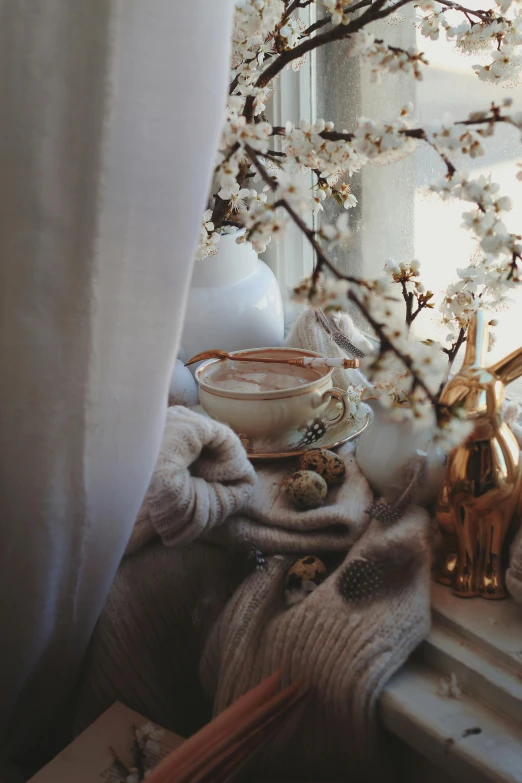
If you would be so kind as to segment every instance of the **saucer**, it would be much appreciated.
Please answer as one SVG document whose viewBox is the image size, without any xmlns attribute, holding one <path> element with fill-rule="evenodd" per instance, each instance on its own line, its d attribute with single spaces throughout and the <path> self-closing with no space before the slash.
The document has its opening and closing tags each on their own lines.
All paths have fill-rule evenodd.
<svg viewBox="0 0 522 783">
<path fill-rule="evenodd" d="M 250 461 L 270 461 L 290 459 L 296 458 L 312 448 L 333 449 L 358 437 L 368 426 L 370 419 L 370 413 L 367 406 L 363 406 L 367 411 L 364 419 L 353 422 L 346 420 L 342 421 L 328 429 L 320 435 L 309 437 L 306 444 L 301 441 L 298 445 L 288 450 L 281 450 L 280 444 L 274 444 L 265 439 L 257 439 L 253 441 L 239 435 Z M 200 404 L 191 407 L 191 410 L 208 417 L 207 413 Z"/>
</svg>

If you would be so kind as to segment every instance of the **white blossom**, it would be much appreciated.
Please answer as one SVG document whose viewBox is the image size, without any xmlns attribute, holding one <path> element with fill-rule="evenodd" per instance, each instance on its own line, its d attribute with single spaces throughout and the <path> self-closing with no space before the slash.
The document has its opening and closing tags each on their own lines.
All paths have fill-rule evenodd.
<svg viewBox="0 0 522 783">
<path fill-rule="evenodd" d="M 237 182 L 235 184 L 227 188 L 223 188 L 218 192 L 218 196 L 223 200 L 230 201 L 232 210 L 235 212 L 246 212 L 246 204 L 245 199 L 254 195 L 255 197 L 255 192 L 245 188 L 241 188 Z"/>
<path fill-rule="evenodd" d="M 334 192 L 335 192 L 337 199 L 341 201 L 345 209 L 355 208 L 357 204 L 357 199 L 351 191 L 350 187 L 348 183 L 342 183 L 339 187 L 335 188 Z"/>
<path fill-rule="evenodd" d="M 277 210 L 271 205 L 261 200 L 256 200 L 251 203 L 247 213 L 243 217 L 243 221 L 248 233 L 248 238 L 256 252 L 260 253 L 265 251 L 267 246 L 273 237 L 277 239 L 283 234 L 288 219 L 282 213 L 281 209 Z"/>
<path fill-rule="evenodd" d="M 281 37 L 285 39 L 289 49 L 294 48 L 299 42 L 299 38 L 304 28 L 303 22 L 297 17 L 291 17 L 286 22 L 279 30 Z"/>
<path fill-rule="evenodd" d="M 315 281 L 312 277 L 303 279 L 299 285 L 294 289 L 293 296 L 294 301 L 299 302 L 305 302 L 314 308 L 326 310 L 345 309 L 347 302 L 347 297 L 350 287 L 348 281 L 327 276 L 321 272 Z"/>
<path fill-rule="evenodd" d="M 352 17 L 347 11 L 352 3 L 351 0 L 322 0 L 322 3 L 325 7 L 327 12 L 331 13 L 331 20 L 334 25 L 339 25 L 341 24 L 346 25 L 350 22 Z"/>
<path fill-rule="evenodd" d="M 429 141 L 435 145 L 437 149 L 452 152 L 460 152 L 474 158 L 484 155 L 484 150 L 480 134 L 464 125 L 455 125 L 448 119 L 442 121 L 428 124 L 425 129 L 426 135 Z"/>
<path fill-rule="evenodd" d="M 272 132 L 272 127 L 268 122 L 248 123 L 246 117 L 238 115 L 234 113 L 229 113 L 226 119 L 225 127 L 223 131 L 221 145 L 223 149 L 232 149 L 236 144 L 243 148 L 246 144 L 262 154 L 268 150 L 268 142 Z"/>
<path fill-rule="evenodd" d="M 426 37 L 432 40 L 439 40 L 441 17 L 441 13 L 436 13 L 423 17 L 420 26 L 421 34 Z"/>
<path fill-rule="evenodd" d="M 439 3 L 434 0 L 417 0 L 416 4 L 421 10 L 425 12 L 430 13 L 438 11 L 441 7 Z"/>
<path fill-rule="evenodd" d="M 481 80 L 495 83 L 512 79 L 518 75 L 522 64 L 522 54 L 517 53 L 513 47 L 509 46 L 505 46 L 500 49 L 491 53 L 492 62 L 486 66 L 478 65 L 474 65 L 473 69 Z"/>
<path fill-rule="evenodd" d="M 164 731 L 155 727 L 150 722 L 145 724 L 136 730 L 136 738 L 143 750 L 153 753 L 158 753 L 159 749 L 158 742 L 164 737 Z"/>
<path fill-rule="evenodd" d="M 436 431 L 433 438 L 433 443 L 446 453 L 457 446 L 461 445 L 472 432 L 474 428 L 474 423 L 461 417 L 458 408 L 444 425 L 440 426 Z"/>
<path fill-rule="evenodd" d="M 202 224 L 200 231 L 200 237 L 198 246 L 195 255 L 196 260 L 201 260 L 210 255 L 213 255 L 217 253 L 217 245 L 220 239 L 220 235 L 214 231 L 214 224 L 211 220 L 212 216 L 212 210 L 207 210 L 204 214 Z"/>
<path fill-rule="evenodd" d="M 383 72 L 393 73 L 401 71 L 405 73 L 411 73 L 419 81 L 422 77 L 419 65 L 426 62 L 422 54 L 411 48 L 406 50 L 390 46 L 378 39 L 372 34 L 365 30 L 360 30 L 353 36 L 354 46 L 350 53 L 354 56 L 359 56 L 370 64 L 372 81 L 378 81 Z"/>
<path fill-rule="evenodd" d="M 293 176 L 284 171 L 280 171 L 277 175 L 278 188 L 275 194 L 275 200 L 285 200 L 292 206 L 300 211 L 306 211 L 312 209 L 312 198 L 309 187 L 304 183 L 302 178 Z"/>
<path fill-rule="evenodd" d="M 335 224 L 322 224 L 319 231 L 319 235 L 324 239 L 333 245 L 343 245 L 347 243 L 351 237 L 351 231 L 349 227 L 348 218 L 347 214 L 343 213 L 337 219 Z"/>
<path fill-rule="evenodd" d="M 216 174 L 217 187 L 222 189 L 225 188 L 231 188 L 236 184 L 239 171 L 239 163 L 236 157 L 232 156 L 228 160 L 224 161 L 217 167 Z"/>
</svg>

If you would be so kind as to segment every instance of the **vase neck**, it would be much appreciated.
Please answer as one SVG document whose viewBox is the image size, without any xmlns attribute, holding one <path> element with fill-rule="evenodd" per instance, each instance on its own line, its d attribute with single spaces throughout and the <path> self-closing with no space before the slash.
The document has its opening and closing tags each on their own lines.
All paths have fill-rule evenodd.
<svg viewBox="0 0 522 783">
<path fill-rule="evenodd" d="M 195 261 L 193 270 L 192 287 L 214 287 L 224 285 L 229 285 L 245 278 L 254 272 L 258 262 L 258 258 L 250 242 L 236 243 L 239 233 L 222 235 L 217 247 L 217 253 L 204 259 Z"/>
</svg>

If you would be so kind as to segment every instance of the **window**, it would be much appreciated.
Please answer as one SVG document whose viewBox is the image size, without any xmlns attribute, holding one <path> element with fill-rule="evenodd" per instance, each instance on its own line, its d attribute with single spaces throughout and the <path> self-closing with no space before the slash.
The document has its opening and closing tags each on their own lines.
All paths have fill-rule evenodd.
<svg viewBox="0 0 522 783">
<path fill-rule="evenodd" d="M 423 82 L 404 75 L 385 75 L 379 84 L 372 83 L 368 67 L 361 66 L 358 58 L 348 58 L 349 43 L 343 42 L 318 49 L 297 74 L 290 70 L 283 74 L 274 103 L 274 122 L 322 117 L 335 122 L 336 128 L 349 130 L 360 114 L 375 119 L 394 117 L 406 103 L 412 102 L 419 127 L 448 114 L 454 119 L 466 118 L 471 111 L 489 108 L 491 102 L 512 98 L 514 111 L 522 109 L 522 90 L 519 84 L 496 86 L 480 81 L 471 66 L 482 61 L 481 54 L 461 54 L 442 34 L 438 42 L 427 39 L 410 24 L 417 11 L 407 4 L 394 18 L 374 24 L 372 31 L 390 43 L 406 48 L 414 46 L 425 53 L 430 65 L 423 68 Z M 358 200 L 358 206 L 349 212 L 354 237 L 350 248 L 334 251 L 333 256 L 340 269 L 367 276 L 379 274 L 387 257 L 403 260 L 417 258 L 421 263 L 423 281 L 436 293 L 437 307 L 432 311 L 424 311 L 414 325 L 419 334 L 444 341 L 447 332 L 437 308 L 447 285 L 457 280 L 457 269 L 466 267 L 477 251 L 470 233 L 461 227 L 462 213 L 471 208 L 459 200 L 444 202 L 438 195 L 429 193 L 428 184 L 444 175 L 444 167 L 437 154 L 426 145 L 420 143 L 414 153 L 387 166 L 369 164 L 352 177 L 352 189 Z M 522 183 L 516 179 L 515 161 L 522 159 L 521 134 L 513 127 L 496 125 L 494 138 L 485 140 L 486 155 L 474 159 L 457 155 L 452 158 L 458 168 L 466 168 L 474 177 L 484 173 L 500 185 L 500 193 L 513 199 L 513 207 L 505 222 L 510 230 L 519 231 L 522 218 Z M 308 243 L 293 226 L 284 241 L 267 255 L 285 291 L 311 270 L 313 259 Z M 495 330 L 497 342 L 491 354 L 492 360 L 515 349 L 520 342 L 518 315 L 522 297 L 522 292 L 514 295 L 514 304 L 497 315 L 499 323 Z M 328 221 L 341 209 L 329 201 L 323 215 Z M 301 11 L 307 23 L 314 21 L 315 8 Z M 484 8 L 487 3 L 470 0 L 469 7 Z M 522 382 L 518 382 L 518 394 L 522 399 Z"/>
</svg>

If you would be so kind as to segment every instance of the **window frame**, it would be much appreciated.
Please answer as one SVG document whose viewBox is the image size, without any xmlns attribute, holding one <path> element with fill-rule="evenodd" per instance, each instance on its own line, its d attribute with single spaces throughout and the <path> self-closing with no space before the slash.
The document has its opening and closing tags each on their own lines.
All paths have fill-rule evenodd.
<svg viewBox="0 0 522 783">
<path fill-rule="evenodd" d="M 283 125 L 288 121 L 298 124 L 301 118 L 313 123 L 315 119 L 316 95 L 316 54 L 314 50 L 296 74 L 291 68 L 285 69 L 277 82 L 274 95 L 267 109 L 267 118 L 274 126 Z M 271 242 L 263 255 L 263 259 L 273 271 L 278 281 L 283 296 L 286 323 L 292 322 L 295 314 L 295 307 L 290 300 L 289 293 L 299 282 L 302 278 L 312 274 L 314 263 L 314 252 L 309 242 L 300 229 L 290 221 L 283 237 L 276 242 Z M 310 6 L 301 10 L 301 18 L 307 27 L 316 21 L 316 6 Z"/>
</svg>

